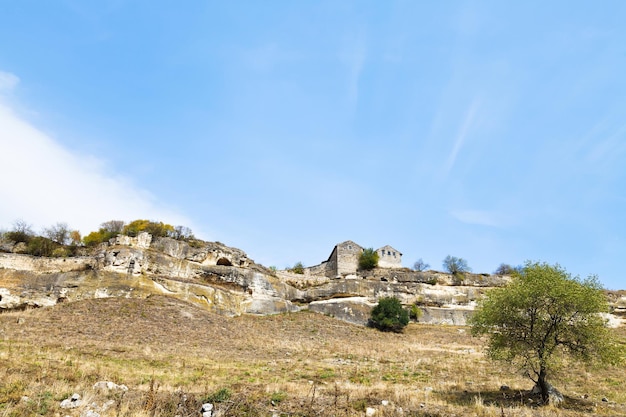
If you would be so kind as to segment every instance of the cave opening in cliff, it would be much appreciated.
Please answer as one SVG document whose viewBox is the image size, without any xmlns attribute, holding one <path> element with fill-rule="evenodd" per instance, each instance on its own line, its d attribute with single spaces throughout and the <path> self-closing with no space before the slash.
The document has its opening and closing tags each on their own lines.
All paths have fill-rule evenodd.
<svg viewBox="0 0 626 417">
<path fill-rule="evenodd" d="M 219 258 L 217 262 L 217 265 L 228 266 L 232 266 L 232 265 L 231 261 L 224 257 L 220 258 Z"/>
</svg>

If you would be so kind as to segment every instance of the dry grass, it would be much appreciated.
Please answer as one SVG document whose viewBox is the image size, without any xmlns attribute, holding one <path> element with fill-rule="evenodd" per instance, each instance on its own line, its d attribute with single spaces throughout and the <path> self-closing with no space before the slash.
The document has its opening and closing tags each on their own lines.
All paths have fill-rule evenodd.
<svg viewBox="0 0 626 417">
<path fill-rule="evenodd" d="M 328 317 L 307 312 L 266 317 L 247 316 L 231 318 L 215 315 L 175 299 L 157 296 L 146 299 L 102 299 L 63 304 L 50 308 L 0 315 L 0 416 L 65 415 L 78 416 L 87 409 L 61 410 L 58 403 L 76 392 L 99 407 L 109 400 L 109 407 L 101 416 L 198 416 L 201 404 L 208 399 L 215 403 L 217 416 L 363 416 L 367 407 L 378 408 L 377 416 L 565 416 L 626 415 L 626 394 L 621 387 L 625 378 L 623 370 L 612 369 L 589 372 L 576 368 L 570 369 L 553 382 L 568 398 L 563 408 L 540 407 L 524 391 L 532 383 L 488 361 L 481 354 L 480 341 L 469 336 L 466 329 L 449 326 L 410 325 L 404 334 L 390 334 L 347 324 Z M 102 379 L 130 387 L 129 392 L 95 392 L 91 386 Z M 499 389 L 504 383 L 513 389 L 503 393 Z"/>
</svg>

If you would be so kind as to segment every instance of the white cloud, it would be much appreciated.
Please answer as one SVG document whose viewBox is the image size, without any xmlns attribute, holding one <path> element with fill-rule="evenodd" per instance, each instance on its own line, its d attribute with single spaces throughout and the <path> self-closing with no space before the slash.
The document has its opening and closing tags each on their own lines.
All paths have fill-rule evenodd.
<svg viewBox="0 0 626 417">
<path fill-rule="evenodd" d="M 10 91 L 14 89 L 18 84 L 20 80 L 17 76 L 11 73 L 7 72 L 0 71 L 0 92 L 5 91 Z"/>
<path fill-rule="evenodd" d="M 494 227 L 502 227 L 508 222 L 502 215 L 496 212 L 481 210 L 454 210 L 449 213 L 456 219 L 464 223 L 471 224 Z"/>
<path fill-rule="evenodd" d="M 22 219 L 34 225 L 35 230 L 59 222 L 65 222 L 85 234 L 96 229 L 100 223 L 113 219 L 130 220 L 144 218 L 191 226 L 184 217 L 166 208 L 160 206 L 153 196 L 124 179 L 107 172 L 105 164 L 96 158 L 77 154 L 66 149 L 47 135 L 20 118 L 8 107 L 0 102 L 0 176 L 2 183 L 0 190 L 0 227 L 8 228 L 15 219 Z"/>
<path fill-rule="evenodd" d="M 466 114 L 464 122 L 459 131 L 453 147 L 448 157 L 444 170 L 446 176 L 453 168 L 457 158 L 458 154 L 462 147 L 473 125 L 477 110 L 479 106 L 479 102 L 476 98 L 470 106 Z"/>
</svg>

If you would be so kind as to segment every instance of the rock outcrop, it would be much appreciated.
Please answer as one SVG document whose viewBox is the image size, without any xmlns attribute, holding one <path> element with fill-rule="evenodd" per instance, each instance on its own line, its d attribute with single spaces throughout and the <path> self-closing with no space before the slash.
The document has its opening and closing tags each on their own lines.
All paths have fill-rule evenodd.
<svg viewBox="0 0 626 417">
<path fill-rule="evenodd" d="M 297 311 L 305 308 L 357 324 L 366 324 L 371 310 L 380 297 L 396 296 L 405 305 L 419 305 L 421 312 L 420 321 L 428 323 L 464 325 L 477 302 L 490 288 L 503 285 L 510 279 L 505 276 L 482 274 L 470 274 L 455 276 L 434 271 L 418 272 L 405 269 L 375 269 L 366 273 L 338 279 L 309 274 L 295 274 L 284 271 L 273 271 L 255 263 L 241 250 L 229 247 L 218 242 L 180 241 L 169 238 L 154 238 L 146 233 L 140 233 L 137 237 L 119 236 L 93 250 L 89 255 L 63 258 L 46 258 L 14 253 L 0 253 L 0 310 L 7 310 L 51 306 L 58 303 L 90 298 L 117 297 L 148 297 L 153 294 L 164 294 L 190 302 L 217 313 L 233 316 L 244 314 L 272 314 Z M 626 297 L 623 293 L 614 293 L 610 298 L 615 311 L 609 318 L 615 326 L 625 321 Z M 1 249 L 15 247 L 4 244 Z"/>
</svg>

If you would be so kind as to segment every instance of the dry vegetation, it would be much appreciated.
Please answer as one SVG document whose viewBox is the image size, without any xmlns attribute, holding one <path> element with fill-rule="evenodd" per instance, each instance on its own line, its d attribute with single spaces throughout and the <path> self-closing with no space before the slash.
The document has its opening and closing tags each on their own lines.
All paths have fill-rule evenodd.
<svg viewBox="0 0 626 417">
<path fill-rule="evenodd" d="M 198 416 L 202 401 L 211 400 L 216 406 L 216 416 L 363 416 L 368 407 L 377 408 L 377 416 L 565 416 L 626 415 L 626 394 L 622 387 L 625 377 L 622 369 L 595 370 L 590 373 L 575 366 L 562 373 L 554 383 L 567 397 L 563 408 L 539 407 L 534 399 L 523 393 L 532 384 L 507 369 L 491 364 L 481 355 L 481 341 L 473 339 L 465 328 L 411 324 L 403 334 L 391 334 L 347 324 L 328 317 L 307 312 L 266 317 L 228 318 L 212 314 L 175 299 L 154 296 L 147 299 L 101 299 L 62 304 L 52 308 L 0 314 L 0 416 L 66 415 L 79 416 L 87 409 L 61 410 L 58 403 L 75 392 L 82 395 L 87 404 L 101 405 L 108 400 L 110 406 L 101 416 Z M 94 392 L 93 384 L 103 380 L 128 385 L 129 392 Z M 502 384 L 510 385 L 511 391 L 499 391 Z"/>
</svg>

